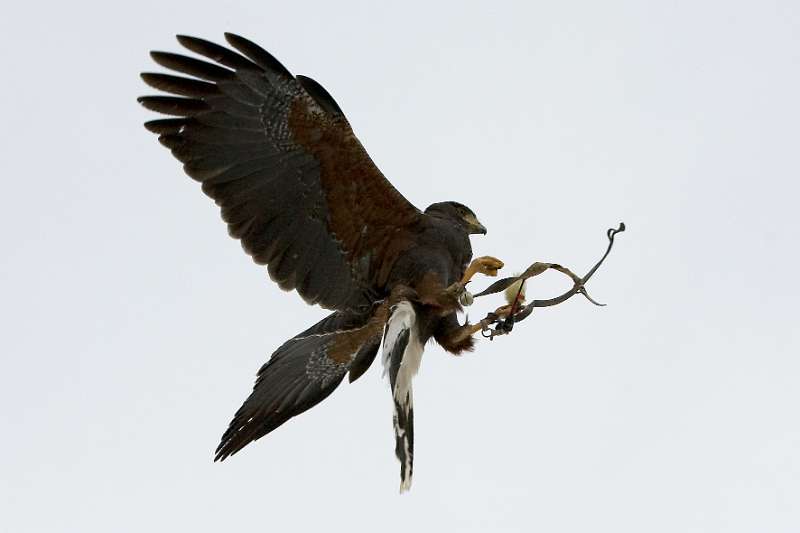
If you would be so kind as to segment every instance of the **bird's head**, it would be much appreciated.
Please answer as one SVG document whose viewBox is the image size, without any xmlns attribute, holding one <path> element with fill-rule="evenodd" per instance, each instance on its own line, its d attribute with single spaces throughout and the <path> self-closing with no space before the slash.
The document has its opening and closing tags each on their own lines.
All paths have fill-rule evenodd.
<svg viewBox="0 0 800 533">
<path fill-rule="evenodd" d="M 462 227 L 470 234 L 487 234 L 486 228 L 480 223 L 472 210 L 464 205 L 457 202 L 450 201 L 448 202 L 441 202 L 433 204 L 426 209 L 424 213 L 432 215 L 438 216 L 452 220 Z"/>
</svg>

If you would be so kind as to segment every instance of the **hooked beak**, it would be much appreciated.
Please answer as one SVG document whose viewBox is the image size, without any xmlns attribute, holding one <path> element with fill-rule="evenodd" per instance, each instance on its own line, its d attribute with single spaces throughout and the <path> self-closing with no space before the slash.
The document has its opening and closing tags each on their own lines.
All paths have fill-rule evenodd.
<svg viewBox="0 0 800 533">
<path fill-rule="evenodd" d="M 472 227 L 470 233 L 471 234 L 480 234 L 484 235 L 488 234 L 486 229 L 482 224 L 478 223 L 478 224 Z"/>
<path fill-rule="evenodd" d="M 481 234 L 486 235 L 487 231 L 485 227 L 478 221 L 476 217 L 470 215 L 464 219 L 469 225 L 469 234 Z"/>
</svg>

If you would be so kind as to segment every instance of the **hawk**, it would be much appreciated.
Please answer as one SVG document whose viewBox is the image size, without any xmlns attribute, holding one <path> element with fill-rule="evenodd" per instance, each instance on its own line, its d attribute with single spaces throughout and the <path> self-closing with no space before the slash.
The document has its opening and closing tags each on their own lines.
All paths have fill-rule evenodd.
<svg viewBox="0 0 800 533">
<path fill-rule="evenodd" d="M 143 81 L 168 95 L 143 96 L 138 101 L 147 109 L 170 116 L 144 123 L 183 165 L 184 169 L 218 205 L 230 233 L 258 265 L 266 265 L 270 278 L 286 291 L 295 290 L 306 302 L 333 311 L 328 317 L 283 343 L 260 369 L 252 392 L 237 411 L 216 450 L 215 460 L 223 460 L 329 396 L 346 377 L 355 382 L 371 365 L 380 349 L 393 396 L 396 454 L 401 464 L 401 492 L 411 486 L 414 448 L 412 379 L 418 369 L 425 344 L 432 339 L 454 355 L 473 348 L 473 336 L 481 327 L 458 321 L 467 281 L 476 274 L 496 275 L 503 262 L 488 256 L 473 260 L 469 235 L 487 233 L 472 210 L 455 201 L 438 202 L 421 211 L 409 202 L 380 172 L 354 134 L 341 108 L 321 85 L 309 77 L 292 74 L 268 52 L 247 39 L 230 33 L 224 35 L 231 49 L 195 37 L 177 36 L 182 46 L 205 59 L 165 52 L 151 52 L 154 62 L 183 76 L 161 73 L 142 73 Z"/>
</svg>

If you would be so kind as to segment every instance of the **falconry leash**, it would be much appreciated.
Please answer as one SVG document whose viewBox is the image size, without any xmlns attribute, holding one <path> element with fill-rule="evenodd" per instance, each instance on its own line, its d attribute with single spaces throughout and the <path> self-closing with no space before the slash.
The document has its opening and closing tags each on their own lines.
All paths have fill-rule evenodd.
<svg viewBox="0 0 800 533">
<path fill-rule="evenodd" d="M 609 242 L 605 253 L 589 271 L 585 276 L 579 277 L 567 268 L 555 263 L 535 262 L 519 275 L 501 279 L 493 283 L 484 290 L 465 299 L 471 303 L 473 299 L 501 292 L 518 285 L 516 292 L 506 305 L 493 312 L 489 312 L 481 322 L 482 328 L 481 333 L 483 337 L 492 340 L 497 336 L 509 334 L 513 329 L 514 325 L 530 316 L 536 307 L 546 307 L 560 304 L 576 294 L 581 294 L 594 305 L 601 306 L 606 306 L 594 300 L 588 293 L 585 285 L 603 263 L 610 253 L 614 243 L 614 239 L 617 234 L 625 231 L 626 227 L 624 223 L 620 223 L 617 228 L 609 228 L 606 233 Z M 524 288 L 527 280 L 551 269 L 563 273 L 572 279 L 574 285 L 570 290 L 555 298 L 543 300 L 535 300 L 527 304 L 522 303 L 520 296 L 524 295 Z"/>
</svg>

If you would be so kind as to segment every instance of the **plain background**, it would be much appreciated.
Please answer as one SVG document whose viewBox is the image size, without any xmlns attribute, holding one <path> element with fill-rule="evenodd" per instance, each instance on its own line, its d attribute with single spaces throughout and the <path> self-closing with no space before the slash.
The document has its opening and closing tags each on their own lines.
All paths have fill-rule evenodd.
<svg viewBox="0 0 800 533">
<path fill-rule="evenodd" d="M 0 530 L 10 532 L 315 531 L 800 532 L 800 372 L 797 305 L 800 52 L 800 5 L 795 1 L 385 3 L 357 2 L 88 2 L 33 3 L 10 6 L 0 23 L 2 70 L 2 208 L 0 428 Z M 333 93 L 381 170 L 420 208 L 439 200 L 456 199 L 474 208 L 490 233 L 473 240 L 475 253 L 500 256 L 513 273 L 535 260 L 558 261 L 583 273 L 605 248 L 605 230 L 623 219 L 629 227 L 589 290 L 609 307 L 597 308 L 580 299 L 538 313 L 507 338 L 481 343 L 476 352 L 457 359 L 430 345 L 415 385 L 417 437 L 415 483 L 410 495 L 397 496 L 399 467 L 393 455 L 390 396 L 377 366 L 314 409 L 222 464 L 212 464 L 212 452 L 234 411 L 250 391 L 254 373 L 277 345 L 326 314 L 277 289 L 228 236 L 215 207 L 140 123 L 154 117 L 134 101 L 147 90 L 137 73 L 158 68 L 146 56 L 150 49 L 178 50 L 175 32 L 221 41 L 223 31 L 235 31 L 260 43 L 295 72 L 313 76 Z M 569 286 L 562 277 L 549 273 L 530 287 L 533 297 L 551 297 Z M 480 317 L 493 302 L 480 302 L 471 314 Z"/>
</svg>

